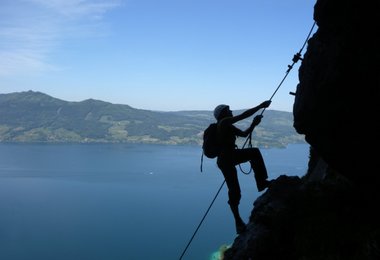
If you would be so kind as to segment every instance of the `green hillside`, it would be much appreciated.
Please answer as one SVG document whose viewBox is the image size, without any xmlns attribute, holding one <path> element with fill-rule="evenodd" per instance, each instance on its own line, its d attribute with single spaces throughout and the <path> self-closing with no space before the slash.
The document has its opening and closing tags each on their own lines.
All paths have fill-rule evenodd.
<svg viewBox="0 0 380 260">
<path fill-rule="evenodd" d="M 114 104 L 102 101 L 90 99 L 79 102 L 70 102 L 54 98 L 39 92 L 30 91 L 5 94 L 0 94 L 0 142 L 103 142 L 124 142 L 170 144 L 201 144 L 202 132 L 208 124 L 214 120 L 211 111 L 189 111 L 167 112 L 152 111 L 133 108 L 127 105 Z M 299 143 L 304 142 L 303 136 L 296 133 L 292 126 L 293 122 L 292 113 L 270 110 L 266 110 L 262 122 L 255 130 L 253 136 L 254 145 L 272 147 L 283 147 L 290 143 Z M 251 122 L 248 120 L 239 126 L 246 127 Z"/>
</svg>

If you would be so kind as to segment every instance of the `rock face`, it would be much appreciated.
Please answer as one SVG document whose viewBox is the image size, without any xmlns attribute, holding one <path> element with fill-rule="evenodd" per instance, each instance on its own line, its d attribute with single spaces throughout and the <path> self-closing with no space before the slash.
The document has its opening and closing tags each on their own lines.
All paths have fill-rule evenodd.
<svg viewBox="0 0 380 260">
<path fill-rule="evenodd" d="M 379 214 L 376 210 L 375 198 L 368 194 L 360 194 L 347 180 L 334 178 L 326 179 L 322 182 L 309 182 L 294 176 L 280 176 L 263 195 L 255 201 L 247 231 L 236 238 L 232 247 L 225 252 L 224 259 L 245 260 L 325 260 L 329 259 L 346 260 L 373 260 L 380 259 L 380 252 L 379 248 L 380 242 Z"/>
<path fill-rule="evenodd" d="M 380 39 L 377 35 L 380 31 L 380 20 L 378 16 L 380 9 L 380 1 L 376 0 L 317 0 L 313 15 L 319 30 L 311 37 L 299 71 L 299 80 L 293 109 L 295 130 L 304 135 L 310 146 L 310 158 L 308 171 L 304 177 L 281 176 L 255 201 L 247 231 L 237 237 L 232 246 L 225 252 L 224 259 L 280 260 L 371 260 L 380 259 L 380 215 L 377 211 L 380 199 L 380 175 L 377 165 L 379 124 L 380 86 Z"/>
<path fill-rule="evenodd" d="M 294 120 L 294 126 L 298 133 L 305 135 L 307 141 L 329 165 L 348 177 L 361 181 L 374 176 L 372 169 L 376 168 L 375 150 L 379 143 L 377 136 L 380 132 L 379 124 L 380 62 L 380 37 L 375 36 L 380 30 L 380 23 L 377 17 L 380 10 L 380 1 L 372 0 L 356 1 L 334 0 L 318 0 L 315 6 L 314 17 L 319 29 L 310 40 L 299 71 L 299 83 L 293 108 Z"/>
</svg>

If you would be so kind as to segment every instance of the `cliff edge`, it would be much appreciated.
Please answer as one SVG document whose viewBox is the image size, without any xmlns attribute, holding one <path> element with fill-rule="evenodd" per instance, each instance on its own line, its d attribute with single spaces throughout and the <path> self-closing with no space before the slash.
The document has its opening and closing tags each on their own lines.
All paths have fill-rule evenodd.
<svg viewBox="0 0 380 260">
<path fill-rule="evenodd" d="M 380 38 L 376 36 L 380 29 L 380 21 L 377 17 L 380 7 L 380 1 L 366 0 L 359 1 L 351 0 L 317 0 L 314 9 L 314 16 L 318 29 L 308 42 L 308 46 L 299 70 L 299 79 L 293 109 L 294 127 L 298 133 L 305 135 L 305 139 L 310 145 L 310 151 L 308 172 L 301 178 L 294 176 L 281 176 L 255 201 L 247 231 L 237 237 L 232 246 L 224 253 L 224 259 L 239 259 L 266 260 L 270 259 L 295 260 L 371 260 L 380 259 L 380 214 L 378 210 L 380 195 L 380 177 L 377 166 L 379 123 L 378 105 L 380 84 L 379 50 Z"/>
</svg>

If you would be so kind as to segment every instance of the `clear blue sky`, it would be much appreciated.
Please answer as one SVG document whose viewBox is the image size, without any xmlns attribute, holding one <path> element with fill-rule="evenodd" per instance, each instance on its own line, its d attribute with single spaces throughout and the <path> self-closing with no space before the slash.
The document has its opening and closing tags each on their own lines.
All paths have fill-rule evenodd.
<svg viewBox="0 0 380 260">
<path fill-rule="evenodd" d="M 269 98 L 284 76 L 294 54 L 300 50 L 313 23 L 313 8 L 316 1 L 308 0 L 80 0 L 1 0 L 0 7 L 0 93 L 7 93 L 31 90 L 43 92 L 54 97 L 69 101 L 80 101 L 90 98 L 121 104 L 126 104 L 136 108 L 167 111 L 212 109 L 220 103 L 230 104 L 232 110 L 252 107 Z M 291 111 L 294 99 L 288 91 L 295 91 L 298 80 L 299 61 L 274 98 L 270 109 Z"/>
</svg>

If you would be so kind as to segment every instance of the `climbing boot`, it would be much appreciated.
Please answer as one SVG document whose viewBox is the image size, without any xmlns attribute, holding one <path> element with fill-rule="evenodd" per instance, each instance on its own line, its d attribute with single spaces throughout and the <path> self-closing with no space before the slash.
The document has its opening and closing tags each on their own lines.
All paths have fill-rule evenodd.
<svg viewBox="0 0 380 260">
<path fill-rule="evenodd" d="M 257 182 L 257 188 L 259 192 L 260 192 L 264 190 L 269 187 L 270 183 L 271 185 L 272 179 L 271 181 L 265 180 Z"/>
<path fill-rule="evenodd" d="M 236 221 L 235 226 L 236 224 L 236 233 L 239 234 L 243 233 L 246 229 L 246 225 L 241 219 L 240 221 Z"/>
</svg>

